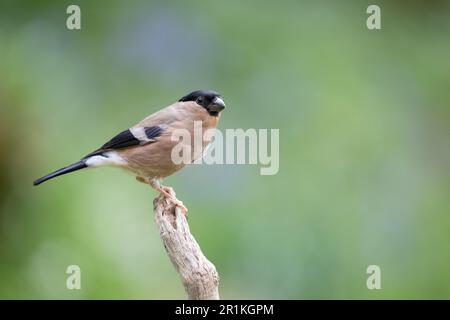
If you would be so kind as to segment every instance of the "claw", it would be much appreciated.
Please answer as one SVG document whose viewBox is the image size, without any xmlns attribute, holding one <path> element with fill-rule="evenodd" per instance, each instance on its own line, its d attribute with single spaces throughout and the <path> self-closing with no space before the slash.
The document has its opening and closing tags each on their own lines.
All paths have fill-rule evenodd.
<svg viewBox="0 0 450 320">
<path fill-rule="evenodd" d="M 136 176 L 136 180 L 143 183 L 148 184 L 162 195 L 164 196 L 176 206 L 180 208 L 185 217 L 187 218 L 188 214 L 187 215 L 188 209 L 184 206 L 183 202 L 176 198 L 172 188 L 166 186 L 162 186 L 158 180 L 154 179 L 148 179 L 140 176 Z"/>
<path fill-rule="evenodd" d="M 170 201 L 176 206 L 180 208 L 185 216 L 186 218 L 187 216 L 188 209 L 184 206 L 184 205 L 182 201 L 178 199 L 170 193 L 171 189 L 172 188 L 167 187 L 163 187 L 159 190 L 161 194 L 162 194 Z"/>
</svg>

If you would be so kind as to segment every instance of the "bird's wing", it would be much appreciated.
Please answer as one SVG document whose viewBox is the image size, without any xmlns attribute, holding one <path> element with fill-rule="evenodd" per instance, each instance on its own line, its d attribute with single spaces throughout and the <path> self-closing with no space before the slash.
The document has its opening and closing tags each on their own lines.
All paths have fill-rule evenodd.
<svg viewBox="0 0 450 320">
<path fill-rule="evenodd" d="M 120 133 L 107 142 L 101 147 L 88 155 L 84 158 L 97 155 L 109 150 L 114 150 L 151 143 L 155 142 L 157 137 L 164 133 L 171 124 L 179 119 L 179 108 L 176 102 L 175 104 L 162 109 L 157 112 L 150 115 L 131 128 Z"/>
<path fill-rule="evenodd" d="M 134 146 L 142 145 L 155 142 L 157 137 L 161 135 L 167 127 L 167 125 L 162 124 L 157 126 L 142 127 L 136 126 L 121 132 L 114 137 L 92 153 L 89 154 L 84 158 L 100 154 L 105 151 L 121 149 Z"/>
<path fill-rule="evenodd" d="M 160 136 L 164 129 L 164 125 L 156 125 L 158 126 L 144 127 L 134 127 L 130 129 L 124 131 L 120 133 L 104 144 L 100 149 L 119 149 L 128 147 L 133 146 L 145 144 L 150 142 L 154 142 L 156 137 Z"/>
</svg>

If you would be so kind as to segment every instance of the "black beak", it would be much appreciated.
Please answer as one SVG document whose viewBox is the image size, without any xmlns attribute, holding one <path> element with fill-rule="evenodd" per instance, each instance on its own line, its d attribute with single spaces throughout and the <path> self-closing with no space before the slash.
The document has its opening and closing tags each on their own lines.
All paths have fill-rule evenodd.
<svg viewBox="0 0 450 320">
<path fill-rule="evenodd" d="M 219 97 L 215 97 L 214 99 L 209 106 L 209 108 L 208 109 L 213 112 L 219 112 L 223 110 L 226 106 L 223 100 Z"/>
</svg>

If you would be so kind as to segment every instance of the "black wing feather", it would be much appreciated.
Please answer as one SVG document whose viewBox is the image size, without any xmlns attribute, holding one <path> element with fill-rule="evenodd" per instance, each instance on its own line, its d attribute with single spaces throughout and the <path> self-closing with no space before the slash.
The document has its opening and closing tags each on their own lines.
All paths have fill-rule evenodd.
<svg viewBox="0 0 450 320">
<path fill-rule="evenodd" d="M 162 131 L 163 133 L 163 128 L 160 126 L 153 126 L 151 127 L 145 127 L 144 130 L 146 135 L 148 139 L 153 139 L 161 135 Z"/>
<path fill-rule="evenodd" d="M 155 142 L 153 141 L 143 141 L 138 139 L 133 135 L 129 129 L 120 133 L 115 136 L 110 140 L 104 144 L 101 148 L 87 155 L 85 158 L 90 156 L 102 154 L 104 152 L 108 150 L 115 149 L 119 149 Z M 144 131 L 148 139 L 154 139 L 161 135 L 164 129 L 160 126 L 154 126 L 150 127 L 145 127 Z"/>
<path fill-rule="evenodd" d="M 110 140 L 103 145 L 102 145 L 101 149 L 118 149 L 133 146 L 138 145 L 142 142 L 134 136 L 131 132 L 130 130 L 126 130 L 114 136 L 111 140 Z"/>
</svg>

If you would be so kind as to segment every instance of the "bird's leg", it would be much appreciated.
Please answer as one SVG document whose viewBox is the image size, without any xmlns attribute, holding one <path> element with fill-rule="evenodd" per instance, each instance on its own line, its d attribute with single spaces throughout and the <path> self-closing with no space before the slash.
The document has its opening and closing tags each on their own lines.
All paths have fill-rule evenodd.
<svg viewBox="0 0 450 320">
<path fill-rule="evenodd" d="M 184 205 L 183 202 L 178 199 L 170 193 L 170 187 L 162 186 L 158 180 L 156 179 L 146 179 L 142 177 L 136 177 L 137 180 L 148 184 L 153 188 L 168 198 L 177 206 L 182 209 L 183 213 L 187 218 L 187 214 L 188 210 Z"/>
</svg>

